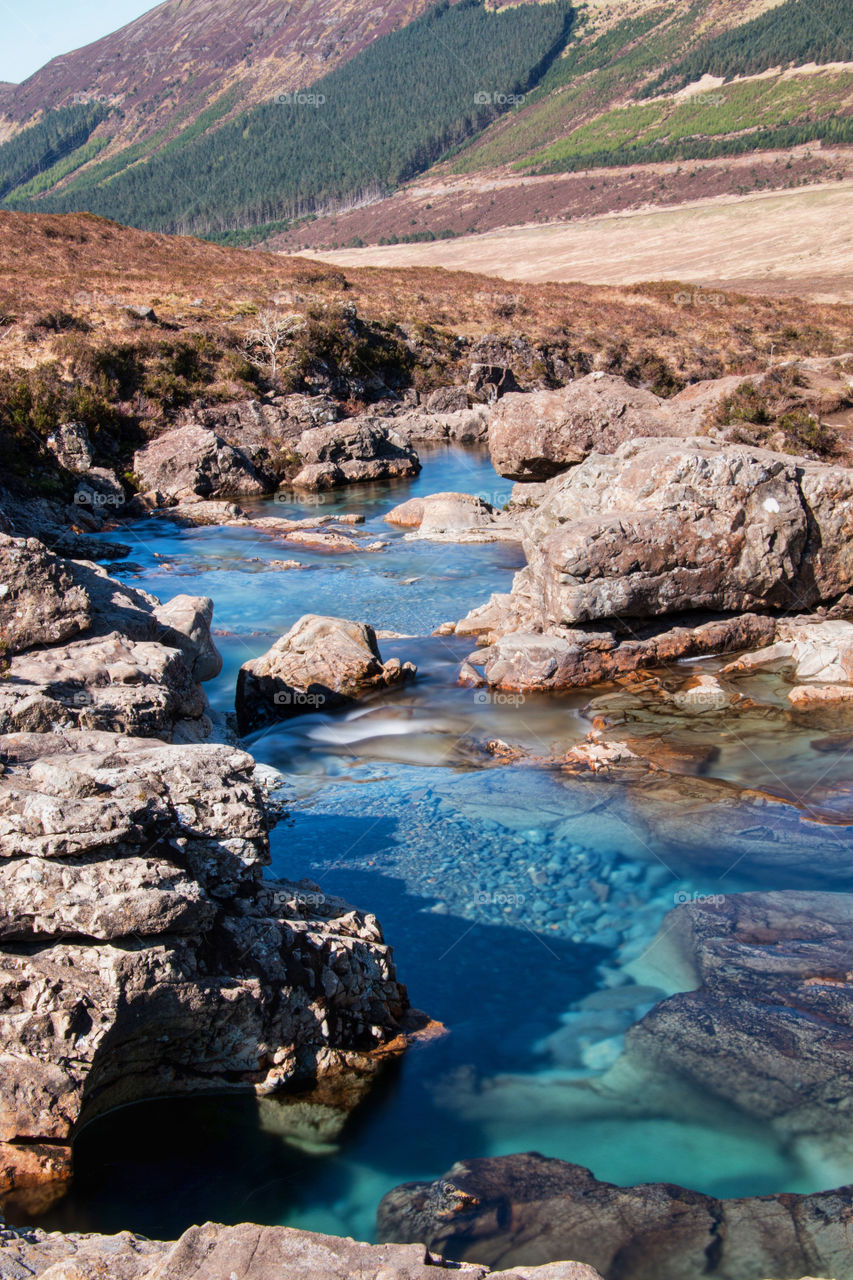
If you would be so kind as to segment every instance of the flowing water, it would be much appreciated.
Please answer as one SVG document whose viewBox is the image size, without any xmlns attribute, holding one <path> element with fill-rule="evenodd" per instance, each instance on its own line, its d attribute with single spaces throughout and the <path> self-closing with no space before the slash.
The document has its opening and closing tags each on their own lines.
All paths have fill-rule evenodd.
<svg viewBox="0 0 853 1280">
<path fill-rule="evenodd" d="M 352 711 L 306 715 L 258 733 L 248 742 L 255 757 L 286 775 L 288 816 L 272 834 L 273 874 L 310 880 L 379 916 L 414 1004 L 447 1025 L 448 1036 L 412 1050 L 390 1070 L 337 1136 L 296 1126 L 288 1107 L 241 1097 L 151 1102 L 105 1118 L 85 1129 L 76 1147 L 77 1177 L 71 1193 L 43 1223 L 61 1229 L 133 1230 L 169 1239 L 193 1222 L 254 1220 L 371 1238 L 378 1199 L 400 1181 L 436 1177 L 460 1158 L 534 1150 L 589 1166 L 598 1177 L 619 1182 L 674 1181 L 720 1196 L 818 1189 L 828 1179 L 761 1125 L 711 1099 L 645 1104 L 639 1096 L 594 1103 L 581 1082 L 604 1072 L 620 1053 L 625 1031 L 660 994 L 666 976 L 649 976 L 655 933 L 666 910 L 695 895 L 800 884 L 830 887 L 812 864 L 776 870 L 746 858 L 732 868 L 690 846 L 662 853 L 648 814 L 635 814 L 616 784 L 594 781 L 571 786 L 554 768 L 495 762 L 482 747 L 496 736 L 540 755 L 580 740 L 590 726 L 581 713 L 592 695 L 490 697 L 455 684 L 469 641 L 429 635 L 443 621 L 459 617 L 496 590 L 507 590 L 523 555 L 515 544 L 460 546 L 413 541 L 381 520 L 390 507 L 412 495 L 456 489 L 504 502 L 510 491 L 480 452 L 450 448 L 427 453 L 417 480 L 357 488 L 326 499 L 321 514 L 363 511 L 366 532 L 389 543 L 382 551 L 345 553 L 293 548 L 247 528 L 182 528 L 165 518 L 142 521 L 119 535 L 134 544 L 131 557 L 111 571 L 165 599 L 181 591 L 214 597 L 216 639 L 226 661 L 222 676 L 208 688 L 214 708 L 231 710 L 236 672 L 306 612 L 338 614 L 410 637 L 381 640 L 382 653 L 418 663 L 418 681 Z M 781 793 L 806 788 L 844 811 L 849 791 L 836 787 L 844 757 L 761 718 L 716 728 L 696 772 Z M 316 515 L 316 505 L 267 503 L 264 509 L 278 515 Z M 284 557 L 299 560 L 300 568 L 274 567 Z"/>
</svg>

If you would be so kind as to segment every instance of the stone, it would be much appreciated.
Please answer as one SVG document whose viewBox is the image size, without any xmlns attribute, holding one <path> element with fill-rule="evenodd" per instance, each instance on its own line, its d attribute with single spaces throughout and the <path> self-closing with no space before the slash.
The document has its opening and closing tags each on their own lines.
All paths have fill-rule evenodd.
<svg viewBox="0 0 853 1280">
<path fill-rule="evenodd" d="M 262 656 L 243 665 L 238 676 L 236 704 L 239 731 L 244 734 L 276 719 L 343 706 L 414 677 L 416 670 L 413 664 L 392 659 L 383 664 L 373 629 L 366 624 L 310 614 L 304 616 Z"/>
<path fill-rule="evenodd" d="M 69 422 L 60 425 L 54 434 L 47 438 L 47 446 L 63 468 L 74 473 L 80 473 L 88 471 L 94 463 L 94 450 L 85 424 L 78 422 Z"/>
<path fill-rule="evenodd" d="M 415 529 L 408 537 L 441 542 L 472 543 L 483 543 L 501 540 L 519 540 L 521 535 L 516 520 L 496 510 L 480 497 L 460 493 L 447 492 L 412 499 L 392 509 L 384 518 L 389 523 Z"/>
<path fill-rule="evenodd" d="M 127 501 L 124 488 L 113 471 L 105 468 L 89 467 L 80 480 L 75 490 L 73 502 L 79 508 L 86 508 L 94 514 L 103 517 L 124 507 Z"/>
<path fill-rule="evenodd" d="M 156 490 L 171 500 L 190 501 L 195 497 L 204 499 L 259 495 L 270 492 L 274 485 L 259 476 L 249 456 L 239 449 L 228 444 L 213 431 L 197 423 L 191 423 L 166 432 L 152 441 L 134 455 L 133 469 L 142 490 Z"/>
<path fill-rule="evenodd" d="M 87 630 L 92 623 L 92 602 L 84 587 L 75 583 L 73 565 L 50 553 L 44 545 L 35 539 L 21 539 L 0 534 L 0 639 L 5 654 L 28 650 L 36 646 L 65 641 Z"/>
<path fill-rule="evenodd" d="M 416 451 L 382 419 L 361 418 L 307 430 L 299 438 L 295 448 L 303 465 L 290 482 L 294 488 L 319 491 L 359 482 L 414 476 L 420 471 L 420 464 Z"/>
<path fill-rule="evenodd" d="M 644 972 L 667 971 L 669 983 L 686 989 L 659 1003 L 627 1033 L 624 1061 L 613 1069 L 607 1085 L 615 1088 L 626 1070 L 637 1087 L 664 1091 L 678 1082 L 727 1101 L 770 1125 L 787 1141 L 805 1143 L 828 1167 L 848 1150 L 853 1132 L 853 1072 L 849 1051 L 853 996 L 849 979 L 853 964 L 853 894 L 797 890 L 717 896 L 680 905 L 663 920 L 657 941 L 648 951 Z"/>
<path fill-rule="evenodd" d="M 413 409 L 396 415 L 391 419 L 395 433 L 410 442 L 420 442 L 439 443 L 452 441 L 469 446 L 486 443 L 488 432 L 488 408 L 484 405 L 476 404 L 469 408 L 465 405 L 459 404 L 452 410 L 447 411 L 430 408 L 431 396 L 425 408 Z M 460 387 L 461 396 L 467 401 L 467 393 Z M 449 403 L 458 403 L 454 399 Z"/>
<path fill-rule="evenodd" d="M 723 1280 L 763 1280 L 775 1276 L 829 1275 L 847 1280 L 853 1274 L 847 1237 L 853 1205 L 853 1187 L 816 1194 L 720 1200 L 665 1183 L 623 1188 L 596 1180 L 588 1169 L 532 1153 L 461 1161 L 434 1183 L 405 1183 L 384 1197 L 377 1213 L 380 1240 L 419 1240 L 450 1259 L 508 1269 L 511 1276 L 569 1255 L 600 1272 L 608 1280 L 684 1280 L 688 1276 L 712 1274 Z"/>
<path fill-rule="evenodd" d="M 218 1089 L 269 1092 L 344 1076 L 369 1080 L 389 1052 L 401 1052 L 407 1001 L 376 921 L 332 897 L 261 876 L 269 857 L 267 808 L 249 755 L 227 745 L 184 745 L 70 729 L 62 733 L 22 733 L 3 737 L 4 772 L 0 778 L 0 1149 L 9 1193 L 33 1176 L 33 1145 L 68 1147 L 82 1123 L 108 1109 L 144 1098 Z M 43 1182 L 56 1182 L 55 1163 L 45 1165 Z"/>
<path fill-rule="evenodd" d="M 602 1280 L 592 1268 L 571 1262 L 494 1274 L 484 1266 L 448 1264 L 419 1245 L 371 1245 L 340 1237 L 322 1235 L 285 1227 L 268 1227 L 245 1223 L 231 1226 L 209 1223 L 191 1228 L 175 1243 L 152 1241 L 124 1232 L 116 1236 L 49 1234 L 39 1230 L 0 1232 L 0 1275 L 6 1280 L 20 1280 L 38 1274 L 50 1280 L 149 1280 L 273 1280 L 405 1280 L 435 1280 L 442 1275 L 452 1275 L 464 1280 L 545 1280 Z"/>
<path fill-rule="evenodd" d="M 503 395 L 519 390 L 512 368 L 508 365 L 478 361 L 471 364 L 466 390 L 469 400 L 482 403 L 493 403 Z"/>
<path fill-rule="evenodd" d="M 843 531 L 853 511 L 853 471 L 805 461 L 800 466 L 785 456 L 746 446 L 718 446 L 696 439 L 674 442 L 643 440 L 619 446 L 613 456 L 593 455 L 567 475 L 552 480 L 546 499 L 525 518 L 525 550 L 529 566 L 517 576 L 512 594 L 528 601 L 546 626 L 616 618 L 648 618 L 689 609 L 741 612 L 753 609 L 800 609 L 839 597 L 853 581 L 853 550 Z"/>
<path fill-rule="evenodd" d="M 845 620 L 835 619 L 817 621 L 806 618 L 780 619 L 777 624 L 775 642 L 770 646 L 746 653 L 722 669 L 725 675 L 734 677 L 759 672 L 774 672 L 783 674 L 799 682 L 814 682 L 818 684 L 849 684 L 853 679 L 853 624 Z"/>
<path fill-rule="evenodd" d="M 181 594 L 154 608 L 153 615 L 161 629 L 160 638 L 162 644 L 180 649 L 187 659 L 192 678 L 199 683 L 216 678 L 222 671 L 222 659 L 215 646 L 211 634 L 213 603 L 209 598 Z"/>
<path fill-rule="evenodd" d="M 483 610 L 474 612 L 457 625 L 456 634 L 476 634 L 489 642 L 467 656 L 462 683 L 481 683 L 504 690 L 531 690 L 554 691 L 584 687 L 678 660 L 748 649 L 774 639 L 776 624 L 773 618 L 756 613 L 714 618 L 692 625 L 673 619 L 674 625 L 644 623 L 627 636 L 616 628 L 600 624 L 564 629 L 554 633 L 516 632 L 496 636 L 488 630 L 479 632 L 479 626 L 494 625 L 502 615 L 498 609 L 492 615 Z"/>
<path fill-rule="evenodd" d="M 667 403 L 648 391 L 631 386 L 621 378 L 594 372 L 558 389 L 504 395 L 494 406 L 489 419 L 488 442 L 493 464 L 500 474 L 518 481 L 530 482 L 543 481 L 583 461 L 592 453 L 611 454 L 620 444 L 641 437 L 667 436 L 683 434 Z"/>
</svg>

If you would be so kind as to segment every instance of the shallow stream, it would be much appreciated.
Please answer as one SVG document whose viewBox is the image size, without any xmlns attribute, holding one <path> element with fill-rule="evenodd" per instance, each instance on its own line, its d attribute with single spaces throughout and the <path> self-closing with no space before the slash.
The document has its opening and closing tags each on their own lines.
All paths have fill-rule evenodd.
<svg viewBox="0 0 853 1280">
<path fill-rule="evenodd" d="M 352 712 L 306 715 L 255 735 L 248 743 L 256 758 L 286 775 L 289 816 L 272 834 L 273 874 L 311 881 L 378 915 L 414 1004 L 448 1026 L 447 1037 L 414 1049 L 383 1079 L 337 1138 L 289 1133 L 282 1110 L 246 1097 L 181 1100 L 140 1105 L 90 1125 L 77 1142 L 75 1187 L 42 1225 L 73 1230 L 132 1230 L 170 1239 L 193 1222 L 254 1220 L 371 1238 L 379 1197 L 403 1180 L 436 1178 L 459 1158 L 534 1150 L 586 1165 L 600 1178 L 620 1182 L 673 1181 L 719 1196 L 819 1189 L 827 1172 L 807 1167 L 765 1127 L 711 1100 L 645 1107 L 636 1095 L 592 1106 L 582 1083 L 614 1063 L 625 1031 L 661 993 L 641 981 L 663 914 L 694 895 L 789 887 L 793 878 L 742 862 L 731 870 L 686 848 L 682 858 L 662 856 L 646 813 L 633 820 L 612 782 L 570 787 L 554 768 L 496 762 L 484 755 L 482 742 L 497 737 L 542 755 L 580 740 L 590 726 L 581 713 L 592 695 L 492 697 L 456 685 L 459 663 L 473 646 L 469 640 L 430 637 L 432 630 L 508 586 L 523 557 L 515 544 L 460 546 L 408 540 L 381 517 L 409 496 L 453 489 L 505 502 L 510 489 L 480 452 L 449 448 L 426 453 L 418 479 L 355 489 L 325 499 L 321 513 L 364 512 L 366 532 L 389 543 L 381 552 L 342 553 L 295 548 L 245 528 L 182 528 L 166 519 L 148 519 L 121 532 L 134 551 L 111 572 L 166 599 L 181 592 L 212 595 L 225 672 L 207 691 L 216 709 L 231 710 L 236 672 L 307 612 L 337 614 L 411 637 L 380 640 L 381 653 L 417 662 L 417 682 Z M 713 777 L 779 792 L 808 786 L 844 808 L 844 755 L 811 748 L 812 734 L 780 734 L 778 725 L 757 721 L 715 729 Z M 808 859 L 794 877 L 798 884 L 850 889 L 826 882 Z M 317 506 L 269 502 L 264 509 L 277 515 L 315 515 Z M 284 558 L 300 560 L 301 568 L 274 568 Z"/>
</svg>

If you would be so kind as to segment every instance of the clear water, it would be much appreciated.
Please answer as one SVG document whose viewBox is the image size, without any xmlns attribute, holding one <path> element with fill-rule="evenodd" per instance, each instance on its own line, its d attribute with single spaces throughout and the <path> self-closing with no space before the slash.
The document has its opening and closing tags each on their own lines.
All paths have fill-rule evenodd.
<svg viewBox="0 0 853 1280">
<path fill-rule="evenodd" d="M 850 889 L 836 874 L 828 884 L 814 856 L 784 870 L 747 857 L 731 870 L 685 826 L 682 847 L 610 782 L 573 782 L 552 768 L 498 764 L 482 750 L 486 739 L 500 737 L 540 753 L 576 742 L 589 727 L 581 712 L 591 694 L 490 701 L 455 684 L 459 665 L 471 643 L 429 633 L 508 585 L 522 554 L 514 544 L 461 547 L 408 541 L 381 516 L 411 494 L 456 489 L 504 501 L 509 491 L 481 453 L 450 448 L 429 454 L 417 480 L 351 490 L 322 508 L 365 512 L 367 532 L 389 542 L 382 552 L 335 553 L 295 549 L 244 528 L 181 529 L 164 519 L 144 521 L 120 535 L 134 544 L 131 560 L 113 571 L 165 598 L 182 591 L 212 595 L 225 672 L 208 690 L 216 708 L 231 708 L 236 670 L 309 610 L 360 619 L 413 638 L 381 642 L 382 651 L 418 662 L 418 682 L 353 712 L 302 717 L 254 736 L 250 749 L 287 776 L 290 817 L 273 833 L 273 874 L 309 879 L 379 916 L 414 1004 L 446 1024 L 447 1037 L 413 1050 L 385 1076 L 335 1140 L 310 1144 L 288 1132 L 288 1110 L 242 1097 L 153 1102 L 104 1118 L 80 1135 L 75 1188 L 44 1222 L 60 1229 L 134 1230 L 170 1238 L 194 1221 L 251 1219 L 370 1238 L 380 1195 L 402 1181 L 439 1176 L 457 1159 L 533 1149 L 589 1166 L 601 1178 L 627 1183 L 657 1180 L 679 1182 L 719 1196 L 817 1189 L 828 1177 L 778 1141 L 768 1128 L 706 1098 L 645 1107 L 637 1096 L 595 1101 L 583 1082 L 602 1074 L 618 1054 L 625 1031 L 656 995 L 636 985 L 663 914 L 688 895 L 801 885 Z M 715 729 L 716 758 L 695 771 L 781 793 L 808 790 L 816 803 L 851 816 L 843 752 L 758 718 Z M 268 504 L 277 514 L 310 514 L 314 508 Z M 305 568 L 276 571 L 270 561 L 297 558 Z"/>
</svg>

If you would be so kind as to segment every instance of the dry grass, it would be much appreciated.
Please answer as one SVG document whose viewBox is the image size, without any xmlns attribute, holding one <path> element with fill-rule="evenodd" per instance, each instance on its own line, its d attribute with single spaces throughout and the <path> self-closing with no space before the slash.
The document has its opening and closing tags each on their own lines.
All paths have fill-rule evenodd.
<svg viewBox="0 0 853 1280">
<path fill-rule="evenodd" d="M 664 361 L 680 383 L 727 372 L 751 372 L 767 366 L 772 348 L 776 362 L 789 356 L 837 354 L 853 348 L 853 307 L 803 302 L 796 298 L 691 291 L 687 306 L 683 296 L 691 287 L 677 281 L 627 287 L 542 283 L 509 285 L 482 274 L 418 266 L 405 269 L 336 267 L 310 260 L 220 247 L 206 242 L 127 229 L 88 215 L 35 215 L 0 213 L 0 367 L 31 366 L 50 357 L 59 338 L 33 324 L 47 313 L 67 312 L 91 328 L 93 337 L 131 333 L 140 324 L 122 309 L 127 305 L 152 305 L 162 323 L 181 331 L 233 336 L 249 324 L 253 309 L 275 299 L 296 313 L 324 304 L 354 303 L 364 321 L 391 329 L 400 325 L 434 370 L 436 381 L 452 382 L 467 367 L 471 342 L 489 334 L 505 342 L 521 337 L 567 354 L 585 353 L 601 367 L 621 368 L 642 382 L 644 363 Z"/>
</svg>

